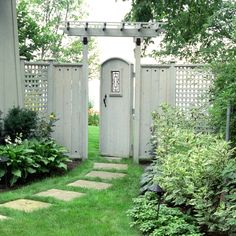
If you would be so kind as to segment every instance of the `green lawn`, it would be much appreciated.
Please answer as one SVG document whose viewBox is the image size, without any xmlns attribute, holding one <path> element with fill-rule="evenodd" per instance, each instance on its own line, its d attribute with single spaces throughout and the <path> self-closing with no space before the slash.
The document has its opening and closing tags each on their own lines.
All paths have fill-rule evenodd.
<svg viewBox="0 0 236 236">
<path fill-rule="evenodd" d="M 138 192 L 139 178 L 142 171 L 139 166 L 132 164 L 132 160 L 122 161 L 129 164 L 128 175 L 122 179 L 112 181 L 113 185 L 110 189 L 101 191 L 87 190 L 66 186 L 66 184 L 79 179 L 83 179 L 85 174 L 89 172 L 92 168 L 94 161 L 104 161 L 99 155 L 98 149 L 99 147 L 98 141 L 99 131 L 98 127 L 89 127 L 89 159 L 85 161 L 78 167 L 66 175 L 61 177 L 48 178 L 44 180 L 21 188 L 16 190 L 3 193 L 0 193 L 0 204 L 12 200 L 23 198 L 45 201 L 54 204 L 50 208 L 40 210 L 30 213 L 26 213 L 1 207 L 0 214 L 5 215 L 12 218 L 10 220 L 0 221 L 0 235 L 3 236 L 90 236 L 124 236 L 141 235 L 137 232 L 129 227 L 130 220 L 126 215 L 126 211 L 131 205 L 132 198 L 136 196 Z M 32 194 L 53 188 L 78 191 L 87 193 L 87 195 L 69 202 L 65 202 L 49 198 L 45 198 L 33 196 Z"/>
</svg>

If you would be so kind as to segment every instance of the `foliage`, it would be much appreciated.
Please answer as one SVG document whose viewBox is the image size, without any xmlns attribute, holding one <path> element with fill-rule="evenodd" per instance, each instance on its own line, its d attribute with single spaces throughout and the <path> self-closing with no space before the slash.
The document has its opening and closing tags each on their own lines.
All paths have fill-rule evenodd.
<svg viewBox="0 0 236 236">
<path fill-rule="evenodd" d="M 7 171 L 1 166 L 0 173 L 0 178 L 4 178 L 7 174 L 7 178 L 11 186 L 15 184 L 18 180 L 25 181 L 29 175 L 46 173 L 50 173 L 56 170 L 66 170 L 67 168 L 68 157 L 65 154 L 66 150 L 62 147 L 58 145 L 52 140 L 43 140 L 39 141 L 33 140 L 35 141 L 25 141 L 20 144 L 15 143 L 4 146 L 0 146 L 0 156 L 4 156 L 8 158 L 7 165 Z"/>
<path fill-rule="evenodd" d="M 3 135 L 3 124 L 2 113 L 0 110 L 0 144 L 4 143 L 3 142 L 3 138 L 4 140 Z"/>
<path fill-rule="evenodd" d="M 81 5 L 81 1 L 63 0 L 44 1 L 40 0 L 29 0 L 26 2 L 25 0 L 21 0 L 18 4 L 19 7 L 25 2 L 27 5 L 27 15 L 37 23 L 40 29 L 40 33 L 43 36 L 39 38 L 41 44 L 39 49 L 38 56 L 40 59 L 44 59 L 46 57 L 51 57 L 58 58 L 62 44 L 63 35 L 59 33 L 59 28 L 62 21 L 66 21 L 70 19 L 76 20 L 79 18 L 74 15 L 75 11 L 79 11 Z M 26 24 L 28 19 L 24 19 Z"/>
<path fill-rule="evenodd" d="M 163 204 L 160 206 L 160 210 L 159 215 L 157 210 L 158 202 L 155 195 L 149 192 L 142 196 L 138 197 L 133 200 L 133 208 L 128 211 L 128 215 L 132 218 L 133 222 L 131 224 L 132 227 L 137 226 L 141 232 L 145 235 L 156 236 L 170 236 L 174 235 L 183 236 L 199 236 L 201 235 L 198 228 L 193 224 L 193 220 L 189 216 L 185 215 L 177 208 L 170 208 Z"/>
<path fill-rule="evenodd" d="M 225 208 L 229 203 L 227 199 L 230 189 L 223 187 L 227 183 L 226 178 L 222 175 L 227 169 L 229 164 L 235 163 L 235 159 L 231 159 L 234 150 L 230 150 L 228 143 L 218 137 L 209 134 L 197 133 L 194 128 L 194 122 L 188 117 L 177 118 L 182 116 L 177 109 L 165 108 L 164 114 L 154 114 L 154 126 L 156 128 L 154 133 L 158 144 L 156 152 L 157 154 L 156 167 L 160 172 L 154 178 L 166 192 L 165 201 L 171 204 L 185 208 L 192 214 L 200 226 L 207 231 L 214 232 L 227 232 L 235 230 L 235 225 L 232 224 L 230 219 L 223 216 L 226 213 Z M 235 215 L 235 209 L 227 207 L 228 215 Z M 236 176 L 234 175 L 234 182 Z"/>
<path fill-rule="evenodd" d="M 154 55 L 174 55 L 199 61 L 222 61 L 229 61 L 235 57 L 236 51 L 235 40 L 236 35 L 235 31 L 236 17 L 236 2 L 229 0 L 223 1 L 223 0 L 197 1 L 175 1 L 149 0 L 145 1 L 139 0 L 132 0 L 132 7 L 131 12 L 127 15 L 127 20 L 146 22 L 151 21 L 162 21 L 168 24 L 162 27 L 165 29 L 165 34 L 161 46 L 161 52 L 154 51 Z"/>
<path fill-rule="evenodd" d="M 94 110 L 93 105 L 90 101 L 89 103 L 88 108 L 88 125 L 97 126 L 99 125 L 99 114 L 98 112 Z"/>
<path fill-rule="evenodd" d="M 32 137 L 35 129 L 37 125 L 37 113 L 34 111 L 28 110 L 24 108 L 14 107 L 13 108 L 9 110 L 4 119 L 4 134 L 5 136 L 9 136 L 14 140 L 17 136 L 18 135 L 22 134 L 22 139 L 26 139 Z"/>
<path fill-rule="evenodd" d="M 42 116 L 38 117 L 37 121 L 37 125 L 33 133 L 33 137 L 39 139 L 37 140 L 46 139 L 50 139 L 52 136 L 53 131 L 53 127 L 55 127 L 55 123 L 58 119 L 56 117 L 54 113 L 52 113 L 48 116 Z"/>
<path fill-rule="evenodd" d="M 233 229 L 231 231 L 233 232 L 230 232 L 236 234 L 236 163 L 235 159 L 231 159 L 227 164 L 222 173 L 223 182 L 221 187 L 222 189 L 222 197 L 226 198 L 225 199 L 225 202 L 216 216 L 221 223 L 225 228 L 225 230 L 229 229 Z"/>
<path fill-rule="evenodd" d="M 17 10 L 17 16 L 18 32 L 19 44 L 20 54 L 21 56 L 25 56 L 27 60 L 32 60 L 34 57 L 35 51 L 39 50 L 43 45 L 49 43 L 47 42 L 48 38 L 43 35 L 43 31 L 37 21 L 30 16 L 27 1 L 23 0 L 18 3 Z"/>
<path fill-rule="evenodd" d="M 213 105 L 210 109 L 211 116 L 213 125 L 219 132 L 225 134 L 226 120 L 226 111 L 229 104 L 231 107 L 231 115 L 230 126 L 231 140 L 235 146 L 236 138 L 236 61 L 234 60 L 231 62 L 214 65 L 213 70 L 216 76 L 212 87 L 211 92 L 213 96 L 212 101 L 212 105 Z"/>
<path fill-rule="evenodd" d="M 85 14 L 82 11 L 82 1 L 80 0 L 75 1 L 71 0 L 55 0 L 51 1 L 35 0 L 19 0 L 17 6 L 17 16 L 19 40 L 20 55 L 25 57 L 29 60 L 36 59 L 41 60 L 49 58 L 53 58 L 58 62 L 67 62 L 80 63 L 82 59 L 82 43 L 80 39 L 69 37 L 60 31 L 60 27 L 63 27 L 62 22 L 65 21 L 77 21 Z M 89 42 L 89 63 L 90 65 L 89 78 L 98 78 L 99 64 L 98 55 L 95 41 L 92 38 Z"/>
<path fill-rule="evenodd" d="M 140 184 L 140 194 L 142 195 L 146 193 L 149 189 L 150 188 L 155 184 L 154 181 L 154 176 L 158 174 L 159 172 L 159 171 L 156 167 L 155 169 L 155 164 L 154 162 L 152 163 L 147 167 L 146 167 L 144 172 L 141 177 Z"/>
</svg>

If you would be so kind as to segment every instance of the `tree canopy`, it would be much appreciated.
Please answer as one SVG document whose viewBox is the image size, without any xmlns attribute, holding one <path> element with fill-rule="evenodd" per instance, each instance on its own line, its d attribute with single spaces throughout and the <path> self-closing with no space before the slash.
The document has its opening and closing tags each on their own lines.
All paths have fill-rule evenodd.
<svg viewBox="0 0 236 236">
<path fill-rule="evenodd" d="M 35 58 L 37 59 L 54 58 L 58 61 L 67 62 L 77 62 L 81 61 L 82 55 L 82 44 L 78 38 L 69 37 L 60 31 L 63 21 L 69 21 L 67 20 L 75 21 L 80 20 L 84 15 L 82 0 L 19 0 L 17 6 L 17 12 L 18 26 L 20 50 L 20 55 L 26 56 L 28 60 Z M 91 41 L 90 48 L 92 52 L 96 47 L 94 41 Z M 94 52 L 91 57 L 95 59 Z"/>
<path fill-rule="evenodd" d="M 132 9 L 126 17 L 126 20 L 137 21 L 161 21 L 166 22 L 165 29 L 165 35 L 161 45 L 161 51 L 154 51 L 154 56 L 165 55 L 173 55 L 193 60 L 202 62 L 223 61 L 227 61 L 235 58 L 236 54 L 236 2 L 229 0 L 190 0 L 181 0 L 175 1 L 169 0 L 165 1 L 161 0 L 132 0 Z"/>
</svg>

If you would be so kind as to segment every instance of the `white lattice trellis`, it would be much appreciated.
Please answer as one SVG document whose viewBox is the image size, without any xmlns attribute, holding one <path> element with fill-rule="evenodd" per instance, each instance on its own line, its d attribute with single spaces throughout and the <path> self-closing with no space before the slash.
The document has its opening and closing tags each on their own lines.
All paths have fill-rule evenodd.
<svg viewBox="0 0 236 236">
<path fill-rule="evenodd" d="M 176 68 L 176 106 L 183 110 L 189 110 L 193 108 L 199 108 L 208 104 L 209 98 L 209 90 L 213 77 L 213 75 L 207 69 L 202 66 L 194 65 L 177 65 Z"/>
<path fill-rule="evenodd" d="M 25 63 L 25 68 L 24 87 L 24 103 L 25 107 L 35 111 L 42 112 L 47 112 L 48 104 L 48 76 L 49 64 L 45 63 Z"/>
</svg>

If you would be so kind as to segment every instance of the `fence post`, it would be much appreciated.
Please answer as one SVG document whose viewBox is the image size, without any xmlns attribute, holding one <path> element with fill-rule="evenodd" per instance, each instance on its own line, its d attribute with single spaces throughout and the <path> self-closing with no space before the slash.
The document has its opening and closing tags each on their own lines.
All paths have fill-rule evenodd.
<svg viewBox="0 0 236 236">
<path fill-rule="evenodd" d="M 82 75 L 83 73 L 81 84 L 82 88 L 81 90 L 83 99 L 82 102 L 82 126 L 83 140 L 81 140 L 83 144 L 82 147 L 82 157 L 83 159 L 87 159 L 88 157 L 88 75 L 89 77 L 88 68 L 88 45 L 89 41 L 88 37 L 84 37 L 82 38 L 83 48 L 83 62 Z"/>
<path fill-rule="evenodd" d="M 134 127 L 133 131 L 134 131 L 133 150 L 133 159 L 134 163 L 139 163 L 139 155 L 140 135 L 140 98 L 141 90 L 140 92 L 141 84 L 141 38 L 136 38 L 135 41 L 136 45 L 135 50 L 135 112 Z"/>
<path fill-rule="evenodd" d="M 176 65 L 174 60 L 171 60 L 170 63 L 170 94 L 169 99 L 170 99 L 169 101 L 171 106 L 176 106 Z"/>
<path fill-rule="evenodd" d="M 20 71 L 21 85 L 22 97 L 21 101 L 22 99 L 22 104 L 20 104 L 21 107 L 25 107 L 25 62 L 27 59 L 26 57 L 22 56 L 20 58 Z"/>
<path fill-rule="evenodd" d="M 48 83 L 47 100 L 47 112 L 48 114 L 52 113 L 54 109 L 53 110 L 54 102 L 54 93 L 53 95 L 54 89 L 54 83 L 53 79 L 54 73 L 54 64 L 53 64 L 55 59 L 53 58 L 51 58 L 47 60 L 49 62 L 48 75 Z"/>
</svg>

